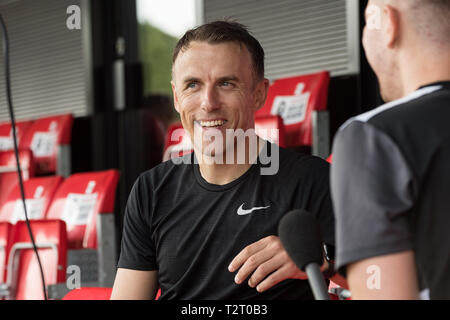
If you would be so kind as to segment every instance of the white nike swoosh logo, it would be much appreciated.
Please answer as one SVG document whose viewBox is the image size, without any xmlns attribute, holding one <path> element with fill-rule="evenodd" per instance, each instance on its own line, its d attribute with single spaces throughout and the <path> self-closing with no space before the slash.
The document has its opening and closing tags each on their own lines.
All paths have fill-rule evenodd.
<svg viewBox="0 0 450 320">
<path fill-rule="evenodd" d="M 251 213 L 256 210 L 260 210 L 269 208 L 271 206 L 263 207 L 255 207 L 251 209 L 247 210 L 243 209 L 244 203 L 238 208 L 237 213 L 239 215 L 246 215 Z"/>
</svg>

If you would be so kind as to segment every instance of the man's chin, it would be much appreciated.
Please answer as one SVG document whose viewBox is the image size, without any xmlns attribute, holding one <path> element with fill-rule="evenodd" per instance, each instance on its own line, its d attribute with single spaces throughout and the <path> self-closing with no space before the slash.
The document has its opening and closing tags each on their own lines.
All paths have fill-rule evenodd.
<svg viewBox="0 0 450 320">
<path fill-rule="evenodd" d="M 252 159 L 257 157 L 258 152 L 258 148 L 257 139 L 255 145 L 253 145 L 247 149 L 247 144 L 239 144 L 233 140 L 228 143 L 223 144 L 219 143 L 215 144 L 214 142 L 208 141 L 204 141 L 202 146 L 196 145 L 195 151 L 198 156 L 196 157 L 201 157 L 209 163 L 222 164 L 243 164 L 248 162 L 247 156 L 247 152 L 251 152 L 248 156 Z"/>
<path fill-rule="evenodd" d="M 196 152 L 202 155 L 202 157 L 213 158 L 221 158 L 224 154 L 224 150 L 223 146 L 214 146 L 214 145 L 210 143 L 208 144 L 203 146 L 199 148 L 196 148 Z"/>
<path fill-rule="evenodd" d="M 235 151 L 236 147 L 234 143 L 223 145 L 214 145 L 214 143 L 209 143 L 204 145 L 203 144 L 203 148 L 196 148 L 196 153 L 201 154 L 201 156 L 209 162 L 212 162 L 216 164 L 234 164 L 236 159 L 227 159 L 227 152 L 234 158 L 238 155 L 240 155 L 239 159 L 242 158 L 241 152 L 245 155 L 245 149 Z M 232 163 L 227 163 L 230 161 Z"/>
</svg>

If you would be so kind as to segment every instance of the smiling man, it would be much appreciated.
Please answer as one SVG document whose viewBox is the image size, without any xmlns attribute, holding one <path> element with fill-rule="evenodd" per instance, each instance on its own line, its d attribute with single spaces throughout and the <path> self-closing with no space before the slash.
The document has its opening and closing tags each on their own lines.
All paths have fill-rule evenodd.
<svg viewBox="0 0 450 320">
<path fill-rule="evenodd" d="M 254 112 L 264 105 L 268 89 L 268 80 L 264 78 L 264 51 L 258 42 L 242 25 L 232 22 L 216 21 L 186 32 L 174 50 L 172 86 L 175 108 L 179 112 L 183 126 L 193 140 L 194 152 L 176 161 L 168 161 L 141 175 L 133 187 L 126 209 L 121 252 L 116 279 L 112 295 L 112 299 L 153 299 L 159 286 L 162 292 L 160 299 L 313 299 L 312 293 L 304 273 L 299 270 L 288 256 L 277 235 L 278 223 L 285 213 L 294 209 L 305 209 L 313 213 L 319 221 L 324 242 L 332 253 L 334 242 L 334 223 L 329 188 L 329 166 L 321 159 L 285 150 L 256 137 L 254 133 Z M 273 161 L 279 161 L 276 172 L 263 175 L 264 164 L 261 155 L 269 155 Z M 238 161 L 239 153 L 243 154 L 242 161 Z M 325 272 L 328 264 L 324 263 L 322 268 Z"/>
<path fill-rule="evenodd" d="M 363 44 L 368 59 L 378 78 L 383 99 L 389 103 L 350 120 L 341 127 L 336 136 L 333 147 L 333 161 L 331 181 L 337 228 L 337 267 L 346 272 L 353 299 L 450 299 L 450 238 L 448 234 L 450 223 L 450 125 L 450 0 L 370 0 L 366 9 L 366 24 L 363 35 Z"/>
</svg>

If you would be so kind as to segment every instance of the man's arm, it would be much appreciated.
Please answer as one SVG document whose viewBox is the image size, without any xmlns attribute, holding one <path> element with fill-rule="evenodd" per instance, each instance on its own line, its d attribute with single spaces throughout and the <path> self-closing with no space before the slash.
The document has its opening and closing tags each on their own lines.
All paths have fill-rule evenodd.
<svg viewBox="0 0 450 320">
<path fill-rule="evenodd" d="M 128 299 L 132 300 L 143 299 L 154 299 L 158 288 L 158 275 L 155 257 L 155 248 L 152 240 L 151 229 L 149 221 L 151 212 L 150 205 L 152 190 L 149 184 L 149 179 L 142 174 L 136 181 L 130 193 L 126 208 L 125 209 L 124 225 L 121 244 L 121 251 L 111 299 Z"/>
<path fill-rule="evenodd" d="M 347 266 L 347 278 L 352 295 L 352 299 L 358 300 L 361 299 L 379 299 L 390 300 L 419 299 L 417 277 L 413 251 L 409 250 L 403 252 L 375 257 L 358 261 Z"/>
<path fill-rule="evenodd" d="M 158 287 L 158 278 L 157 271 L 143 271 L 120 268 L 118 268 L 115 280 L 111 297 L 111 300 L 152 300 L 155 298 Z"/>
<path fill-rule="evenodd" d="M 392 138 L 372 124 L 356 120 L 340 129 L 335 138 L 333 148 L 333 164 L 331 168 L 331 189 L 336 219 L 336 269 L 347 267 L 347 279 L 352 296 L 358 299 L 371 299 L 376 297 L 388 299 L 396 292 L 391 290 L 400 281 L 398 289 L 404 288 L 405 283 L 412 285 L 417 281 L 414 277 L 414 262 L 411 251 L 413 247 L 411 234 L 408 221 L 408 213 L 412 207 L 417 194 L 417 184 L 413 173 L 398 146 Z M 381 277 L 381 289 L 369 281 L 376 281 L 376 274 L 379 269 Z M 409 257 L 402 254 L 397 254 L 409 252 Z"/>
</svg>

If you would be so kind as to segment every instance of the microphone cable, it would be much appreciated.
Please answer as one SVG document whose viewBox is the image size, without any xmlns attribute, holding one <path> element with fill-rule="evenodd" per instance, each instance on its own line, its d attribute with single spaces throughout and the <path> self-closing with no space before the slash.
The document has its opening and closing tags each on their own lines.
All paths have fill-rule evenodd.
<svg viewBox="0 0 450 320">
<path fill-rule="evenodd" d="M 0 24 L 2 29 L 3 35 L 3 43 L 4 65 L 4 69 L 6 84 L 6 90 L 9 112 L 10 117 L 13 136 L 14 150 L 17 168 L 17 172 L 19 180 L 19 184 L 22 202 L 25 215 L 25 219 L 28 231 L 32 244 L 33 249 L 38 261 L 43 289 L 44 299 L 48 301 L 46 287 L 44 275 L 42 266 L 31 228 L 29 219 L 28 217 L 25 199 L 25 195 L 20 164 L 16 130 L 14 114 L 12 101 L 11 90 L 10 78 L 9 61 L 9 40 L 6 25 L 3 18 L 0 13 Z M 13 270 L 9 270 L 10 273 Z"/>
</svg>

